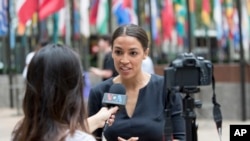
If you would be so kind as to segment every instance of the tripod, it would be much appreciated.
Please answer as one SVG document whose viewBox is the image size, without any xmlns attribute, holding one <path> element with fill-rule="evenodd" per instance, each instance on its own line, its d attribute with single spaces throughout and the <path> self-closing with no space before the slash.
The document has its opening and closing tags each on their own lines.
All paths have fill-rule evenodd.
<svg viewBox="0 0 250 141">
<path fill-rule="evenodd" d="M 185 93 L 186 95 L 183 99 L 183 117 L 185 118 L 186 130 L 186 141 L 197 141 L 197 132 L 198 126 L 196 124 L 196 115 L 194 109 L 195 107 L 199 108 L 201 107 L 201 103 L 197 101 L 196 103 L 195 99 L 189 95 L 196 93 L 200 91 L 200 89 L 195 87 L 184 87 L 180 89 L 180 92 Z"/>
</svg>

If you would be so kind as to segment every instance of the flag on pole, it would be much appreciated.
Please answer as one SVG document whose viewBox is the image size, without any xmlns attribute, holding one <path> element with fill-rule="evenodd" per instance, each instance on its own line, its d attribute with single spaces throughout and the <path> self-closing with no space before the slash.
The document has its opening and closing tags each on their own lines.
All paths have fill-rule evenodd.
<svg viewBox="0 0 250 141">
<path fill-rule="evenodd" d="M 7 0 L 1 0 L 0 5 L 0 36 L 3 36 L 7 35 L 8 31 L 8 16 L 7 18 L 8 14 L 7 7 L 8 5 Z"/>
<path fill-rule="evenodd" d="M 247 15 L 248 15 L 249 23 L 250 24 L 250 0 L 246 0 L 246 9 L 247 9 Z M 249 36 L 250 36 L 250 27 L 249 27 L 248 33 L 249 33 Z M 249 26 L 250 26 L 250 25 Z"/>
<path fill-rule="evenodd" d="M 60 9 L 58 13 L 58 17 L 59 15 L 58 20 L 58 26 L 59 30 L 58 28 L 59 34 L 60 35 L 65 36 L 66 32 L 66 23 L 65 25 L 66 19 L 66 14 L 67 16 L 66 11 L 66 7 L 65 7 L 61 9 Z"/>
<path fill-rule="evenodd" d="M 242 35 L 243 45 L 245 50 L 248 50 L 249 46 L 248 48 L 249 44 L 248 46 L 249 42 L 249 17 L 247 9 L 247 5 L 246 2 L 248 1 L 244 1 L 243 3 L 242 1 L 241 11 L 242 17 L 241 15 L 242 19 L 242 26 L 240 27 L 244 27 L 244 30 L 242 30 Z"/>
<path fill-rule="evenodd" d="M 97 20 L 96 27 L 97 25 L 97 32 L 100 34 L 108 34 L 108 0 L 100 0 L 98 7 Z"/>
<path fill-rule="evenodd" d="M 162 17 L 162 24 L 165 26 L 162 26 L 163 31 L 163 35 L 164 39 L 170 39 L 171 37 L 172 32 L 174 28 L 175 20 L 173 8 L 172 0 L 164 0 L 164 6 L 161 12 L 162 14 L 161 13 Z"/>
<path fill-rule="evenodd" d="M 74 14 L 73 12 L 74 20 L 73 22 L 74 26 L 73 35 L 75 39 L 79 39 L 80 37 L 81 32 L 80 31 L 80 21 L 81 19 L 79 3 L 76 4 L 76 1 L 74 1 L 74 11 L 73 9 Z"/>
<path fill-rule="evenodd" d="M 64 0 L 43 0 L 39 8 L 39 19 L 42 20 L 58 11 L 62 8 L 63 8 L 65 4 Z M 35 1 L 37 0 L 32 0 Z"/>
<path fill-rule="evenodd" d="M 233 22 L 233 12 L 234 14 L 233 5 L 233 1 L 231 0 L 226 0 L 225 3 L 225 16 L 226 18 L 224 23 L 223 24 L 227 23 L 228 28 L 228 32 L 227 35 L 224 36 L 231 38 L 229 39 L 233 38 L 232 37 L 230 33 L 230 30 L 232 26 Z"/>
<path fill-rule="evenodd" d="M 233 19 L 233 23 L 231 25 L 230 29 L 230 33 L 234 42 L 234 46 L 237 51 L 239 48 L 240 37 L 239 34 L 240 36 L 239 31 L 239 24 L 238 9 L 235 7 L 234 6 L 232 21 Z"/>
<path fill-rule="evenodd" d="M 89 0 L 80 0 L 80 18 L 81 16 L 80 23 L 81 23 L 80 26 L 80 31 L 83 36 L 87 38 L 90 36 L 90 32 L 89 17 L 89 9 L 88 11 L 89 5 Z"/>
<path fill-rule="evenodd" d="M 194 37 L 194 33 L 196 26 L 196 22 L 195 9 L 196 9 L 195 0 L 189 0 L 189 4 L 190 16 L 190 21 L 191 27 L 190 31 L 191 29 L 191 33 Z"/>
<path fill-rule="evenodd" d="M 123 0 L 115 0 L 113 3 L 113 13 L 115 14 L 118 26 L 119 25 L 128 24 L 130 22 L 129 13 L 125 8 L 123 4 Z"/>
<path fill-rule="evenodd" d="M 133 8 L 133 1 L 131 0 L 114 0 L 112 5 L 112 10 L 113 12 L 116 17 L 117 23 L 119 25 L 130 24 L 128 23 L 138 24 L 138 19 L 136 14 Z"/>
<path fill-rule="evenodd" d="M 99 3 L 100 0 L 91 0 L 90 7 L 90 12 L 89 21 L 91 25 L 96 25 L 97 16 Z"/>
<path fill-rule="evenodd" d="M 207 26 L 211 25 L 210 24 L 210 0 L 203 0 L 202 2 L 202 6 L 201 17 L 203 21 L 203 23 Z"/>
<path fill-rule="evenodd" d="M 174 6 L 176 17 L 176 29 L 177 35 L 178 45 L 182 45 L 184 44 L 185 28 L 185 24 L 186 10 L 185 6 L 186 8 L 185 4 L 186 5 L 184 0 L 175 0 L 175 6 Z"/>
<path fill-rule="evenodd" d="M 25 0 L 22 5 L 18 11 L 18 15 L 19 21 L 21 25 L 21 26 L 25 26 L 27 21 L 31 19 L 33 15 L 38 9 L 38 1 L 36 0 Z"/>
<path fill-rule="evenodd" d="M 158 24 L 158 20 L 159 16 L 158 13 L 158 9 L 157 4 L 155 0 L 150 0 L 151 4 L 151 18 L 150 20 L 152 28 L 152 34 L 153 40 L 155 40 L 159 39 Z"/>
<path fill-rule="evenodd" d="M 213 17 L 216 25 L 217 35 L 217 39 L 220 40 L 221 40 L 223 36 L 223 32 L 222 21 L 223 23 L 222 19 L 223 21 L 222 11 L 221 4 L 221 0 L 215 0 L 212 2 L 214 2 Z"/>
<path fill-rule="evenodd" d="M 137 24 L 138 24 L 138 17 L 135 11 L 136 7 L 136 2 L 135 1 L 137 0 L 123 0 L 123 4 L 124 6 L 127 10 L 129 14 L 130 23 Z"/>
</svg>

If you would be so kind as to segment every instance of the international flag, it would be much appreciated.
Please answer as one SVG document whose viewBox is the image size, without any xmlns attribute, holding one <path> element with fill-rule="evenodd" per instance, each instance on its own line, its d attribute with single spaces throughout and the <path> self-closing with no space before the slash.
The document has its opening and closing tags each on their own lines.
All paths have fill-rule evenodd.
<svg viewBox="0 0 250 141">
<path fill-rule="evenodd" d="M 7 0 L 1 0 L 0 5 L 0 36 L 4 36 L 7 35 L 8 31 L 8 19 L 7 15 L 8 17 L 7 8 L 8 4 Z"/>
<path fill-rule="evenodd" d="M 162 18 L 162 24 L 165 26 L 162 26 L 163 31 L 163 35 L 164 39 L 170 39 L 171 37 L 172 32 L 174 28 L 175 20 L 174 12 L 173 7 L 172 0 L 164 0 L 164 4 L 163 8 L 161 12 Z"/>
<path fill-rule="evenodd" d="M 97 33 L 102 34 L 100 35 L 108 34 L 108 9 L 109 8 L 108 4 L 108 0 L 100 0 L 98 7 L 97 20 L 96 27 L 97 25 L 96 29 L 97 27 Z"/>
<path fill-rule="evenodd" d="M 114 0 L 113 5 L 113 13 L 115 14 L 118 26 L 119 25 L 128 24 L 130 23 L 130 19 L 129 12 L 123 4 L 123 0 Z"/>
<path fill-rule="evenodd" d="M 66 14 L 67 16 L 66 12 L 66 8 L 65 7 L 61 9 L 58 11 L 58 29 L 59 27 L 58 31 L 59 33 L 57 34 L 64 36 L 66 33 L 66 23 L 65 25 L 66 21 Z"/>
<path fill-rule="evenodd" d="M 134 10 L 134 5 L 133 0 L 113 0 L 112 9 L 113 12 L 116 17 L 117 24 L 119 25 L 130 24 L 128 23 L 138 24 L 138 19 L 136 14 Z"/>
<path fill-rule="evenodd" d="M 139 1 L 136 0 L 124 0 L 125 2 L 124 3 L 126 8 L 128 9 L 130 17 L 130 23 L 137 24 L 138 24 L 138 17 L 135 11 L 136 9 L 136 7 L 137 3 L 135 3 Z"/>
<path fill-rule="evenodd" d="M 62 8 L 63 8 L 65 4 L 64 0 L 43 0 L 39 8 L 39 19 L 42 20 L 58 11 Z M 38 0 L 34 0 L 32 1 L 36 1 Z"/>
<path fill-rule="evenodd" d="M 186 10 L 185 6 L 186 8 L 185 0 L 174 0 L 175 4 L 174 9 L 175 9 L 176 21 L 176 25 L 177 39 L 178 45 L 183 45 L 184 43 L 185 31 L 185 23 L 186 19 L 185 21 L 186 15 Z"/>
<path fill-rule="evenodd" d="M 25 27 L 27 21 L 31 19 L 34 13 L 39 12 L 39 20 L 42 20 L 58 11 L 62 8 L 64 7 L 64 0 L 42 0 L 41 4 L 40 5 L 39 0 L 18 0 L 17 3 L 17 9 L 19 23 L 19 27 Z"/>
<path fill-rule="evenodd" d="M 80 30 L 81 34 L 85 37 L 89 37 L 90 36 L 90 32 L 89 17 L 89 9 L 88 11 L 89 5 L 89 0 L 80 0 Z"/>
<path fill-rule="evenodd" d="M 250 0 L 246 0 L 246 5 L 247 7 L 246 8 L 247 8 L 247 15 L 248 15 L 249 23 L 250 24 Z M 249 31 L 248 32 L 250 37 L 250 27 L 249 27 Z M 250 26 L 250 25 L 249 26 Z"/>
<path fill-rule="evenodd" d="M 207 26 L 211 25 L 210 24 L 210 0 L 203 0 L 202 3 L 202 7 L 201 16 L 203 23 Z"/>
<path fill-rule="evenodd" d="M 235 7 L 233 11 L 232 23 L 231 23 L 230 27 L 229 31 L 230 29 L 230 33 L 233 40 L 235 49 L 238 50 L 239 48 L 240 37 L 239 30 L 239 20 L 238 13 L 238 9 Z"/>
<path fill-rule="evenodd" d="M 16 14 L 15 13 L 14 4 L 14 0 L 8 0 L 8 7 L 9 17 L 10 15 L 9 19 L 12 20 L 8 22 L 9 26 L 10 30 L 9 28 L 9 34 L 8 32 L 9 36 L 10 41 L 9 39 L 10 46 L 12 49 L 15 48 L 15 43 L 16 43 L 15 39 L 16 35 L 15 36 L 16 30 L 16 25 L 12 23 L 14 23 L 13 20 Z M 6 0 L 2 0 L 4 1 Z"/>
<path fill-rule="evenodd" d="M 195 9 L 196 9 L 195 0 L 189 0 L 189 6 L 190 14 L 190 18 L 191 22 L 190 20 L 191 28 L 190 30 L 192 35 L 194 36 L 194 32 L 196 27 L 196 22 Z"/>
<path fill-rule="evenodd" d="M 153 40 L 157 40 L 159 39 L 158 24 L 159 19 L 158 10 L 157 4 L 155 0 L 151 0 L 150 3 L 151 1 L 151 19 L 150 19 L 152 30 L 152 34 L 151 32 L 153 39 Z"/>
<path fill-rule="evenodd" d="M 216 27 L 217 35 L 217 39 L 220 40 L 221 40 L 221 39 L 223 36 L 223 29 L 222 25 L 223 21 L 222 22 L 223 18 L 222 13 L 221 0 L 215 0 L 213 1 L 214 3 L 213 16 Z"/>
<path fill-rule="evenodd" d="M 242 19 L 242 26 L 240 26 L 244 28 L 241 28 L 245 30 L 242 30 L 242 36 L 243 44 L 245 51 L 248 51 L 249 49 L 248 45 L 249 47 L 249 17 L 247 9 L 247 4 L 244 3 L 247 1 L 243 1 L 245 2 L 242 2 L 241 11 L 242 17 L 241 15 Z"/>
<path fill-rule="evenodd" d="M 248 14 L 250 17 L 250 0 L 246 0 L 246 5 Z"/>
<path fill-rule="evenodd" d="M 91 0 L 90 6 L 90 10 L 89 21 L 91 25 L 96 25 L 97 16 L 99 3 L 100 0 Z"/>
<path fill-rule="evenodd" d="M 225 3 L 225 10 L 226 22 L 228 23 L 228 27 L 229 31 L 232 29 L 234 21 L 233 23 L 233 19 L 234 11 L 233 4 L 233 0 L 226 0 Z M 228 34 L 229 37 L 232 38 L 232 34 Z"/>
<path fill-rule="evenodd" d="M 19 26 L 25 26 L 27 21 L 31 19 L 33 15 L 38 9 L 38 5 L 39 5 L 37 0 L 26 0 L 22 2 L 20 0 L 20 4 L 21 2 L 22 4 L 19 10 L 18 11 L 18 19 L 20 24 L 22 24 Z"/>
<path fill-rule="evenodd" d="M 74 19 L 74 23 L 73 21 L 74 25 L 74 28 L 73 35 L 75 39 L 79 39 L 80 37 L 81 32 L 80 31 L 80 19 L 81 21 L 80 9 L 79 5 L 74 2 L 74 12 L 73 10 L 74 14 L 73 12 Z"/>
</svg>

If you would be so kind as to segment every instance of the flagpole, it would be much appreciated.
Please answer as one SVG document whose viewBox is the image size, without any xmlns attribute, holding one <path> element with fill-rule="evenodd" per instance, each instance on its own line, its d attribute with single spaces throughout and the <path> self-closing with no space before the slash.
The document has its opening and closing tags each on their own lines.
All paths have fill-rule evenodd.
<svg viewBox="0 0 250 141">
<path fill-rule="evenodd" d="M 7 46 L 6 50 L 7 58 L 7 69 L 9 81 L 9 94 L 10 104 L 10 108 L 13 108 L 14 107 L 13 100 L 13 88 L 12 90 L 13 84 L 13 74 L 11 66 L 12 66 L 11 61 L 11 56 L 12 56 L 10 44 L 11 27 L 10 7 L 11 0 L 7 1 L 7 9 L 8 25 L 8 38 L 7 36 L 8 41 L 6 42 Z"/>
<path fill-rule="evenodd" d="M 192 52 L 193 44 L 192 36 L 191 31 L 192 33 L 191 29 L 192 31 L 191 26 L 192 28 L 191 24 L 190 11 L 190 5 L 189 0 L 186 0 L 186 2 L 187 8 L 186 6 L 187 10 L 187 17 L 188 29 L 187 34 L 188 32 L 188 38 L 187 36 L 188 40 L 188 44 L 189 48 L 188 46 L 188 52 Z"/>
<path fill-rule="evenodd" d="M 70 41 L 71 33 L 70 22 L 65 22 L 65 44 L 69 45 L 70 47 L 71 43 L 71 39 Z M 69 3 L 71 3 L 67 0 L 63 0 L 65 1 L 65 21 L 70 21 L 70 7 Z"/>
<path fill-rule="evenodd" d="M 71 14 L 70 19 L 71 23 L 70 21 L 71 27 L 70 25 L 71 29 L 71 43 L 73 48 L 75 48 L 75 22 L 74 24 L 75 20 L 75 13 L 74 15 L 75 9 L 75 4 L 74 6 L 75 0 L 70 0 L 69 4 L 70 4 L 69 8 L 70 6 L 70 16 Z"/>
<path fill-rule="evenodd" d="M 240 0 L 238 0 L 236 1 L 237 5 L 239 21 L 239 32 L 240 48 L 240 77 L 241 89 L 241 93 L 242 109 L 242 121 L 246 121 L 247 117 L 246 103 L 246 99 L 245 84 L 245 64 L 244 51 L 242 39 L 242 27 L 241 23 L 242 25 L 241 8 L 241 4 Z"/>
<path fill-rule="evenodd" d="M 110 35 L 112 32 L 112 10 L 111 12 L 112 6 L 112 0 L 108 0 L 108 7 L 109 5 L 108 12 L 108 29 Z"/>
<path fill-rule="evenodd" d="M 138 25 L 141 26 L 143 25 L 141 25 L 142 21 L 141 23 L 141 16 L 140 18 L 141 14 L 141 4 L 139 3 L 145 3 L 143 2 L 145 1 L 141 2 L 136 1 L 137 10 L 138 20 Z"/>
<path fill-rule="evenodd" d="M 153 62 L 155 62 L 155 60 L 153 56 L 153 37 L 152 33 L 153 35 L 152 24 L 152 7 L 151 0 L 148 0 L 149 4 L 149 13 L 150 21 L 149 25 L 150 33 L 150 46 L 149 44 L 150 52 L 150 57 L 151 57 Z"/>
<path fill-rule="evenodd" d="M 36 42 L 37 45 L 40 41 L 42 36 L 41 35 L 41 27 L 39 15 L 40 11 L 39 7 L 40 5 L 39 0 L 37 0 L 37 26 L 38 30 L 37 35 L 38 33 L 37 37 L 38 36 L 37 38 L 39 39 L 38 42 Z"/>
</svg>

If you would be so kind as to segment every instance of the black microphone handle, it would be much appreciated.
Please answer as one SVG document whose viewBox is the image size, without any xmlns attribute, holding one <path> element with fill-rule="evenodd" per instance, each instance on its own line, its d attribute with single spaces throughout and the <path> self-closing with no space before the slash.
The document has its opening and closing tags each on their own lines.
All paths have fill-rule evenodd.
<svg viewBox="0 0 250 141">
<path fill-rule="evenodd" d="M 108 120 L 110 119 L 106 120 L 105 124 L 103 128 L 103 132 L 107 129 L 109 125 L 108 124 Z M 113 105 L 104 104 L 106 105 L 103 105 L 109 109 L 115 106 Z"/>
<path fill-rule="evenodd" d="M 107 130 L 105 129 L 107 129 L 109 125 L 108 124 L 108 119 L 105 123 L 105 124 L 103 128 L 103 132 Z"/>
</svg>

